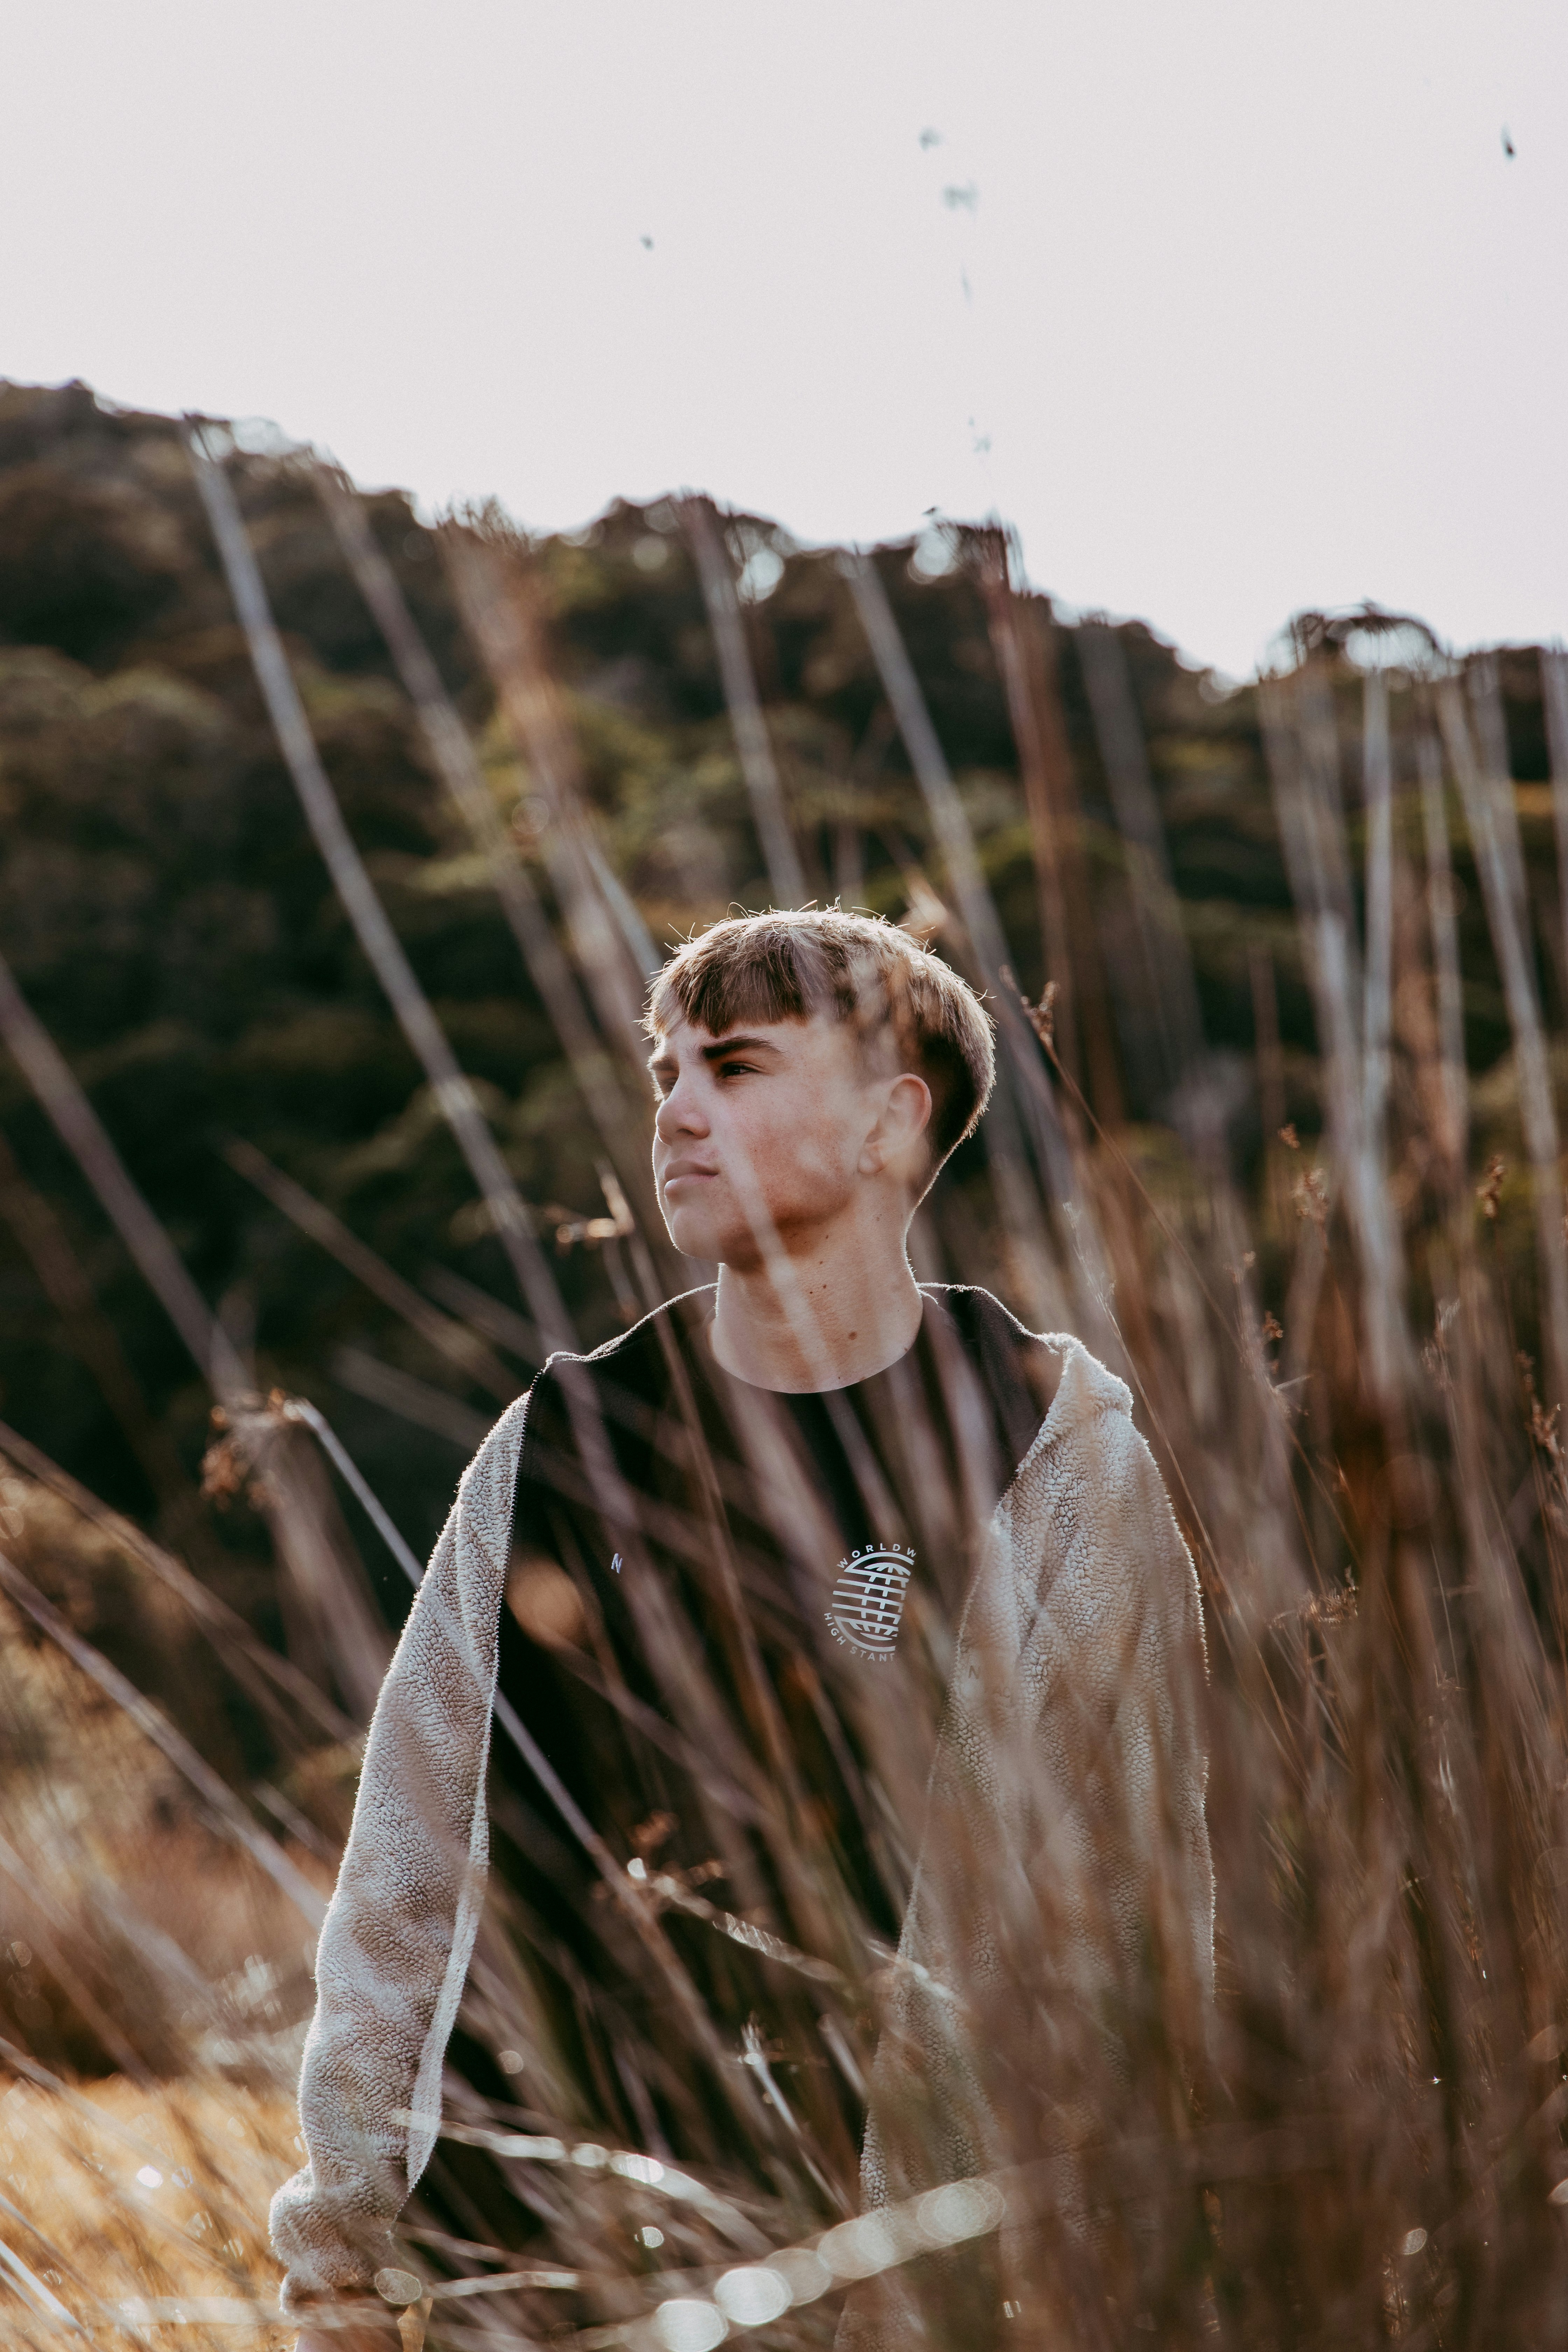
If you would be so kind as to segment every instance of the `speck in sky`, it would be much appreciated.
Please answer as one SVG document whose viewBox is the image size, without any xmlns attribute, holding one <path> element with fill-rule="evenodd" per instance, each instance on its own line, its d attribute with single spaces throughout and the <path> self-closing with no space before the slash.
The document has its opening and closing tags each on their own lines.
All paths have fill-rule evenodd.
<svg viewBox="0 0 1568 2352">
<path fill-rule="evenodd" d="M 1568 357 L 1562 252 L 1568 211 L 1568 16 L 1554 0 L 1322 0 L 1310 11 L 1233 0 L 982 0 L 736 8 L 732 0 L 608 0 L 569 9 L 498 0 L 279 1 L 261 13 L 193 0 L 60 0 L 12 24 L 0 93 L 0 372 L 27 382 L 82 378 L 122 404 L 263 417 L 335 453 L 363 483 L 406 485 L 426 508 L 492 493 L 533 527 L 578 527 L 610 500 L 693 485 L 820 541 L 911 534 L 928 510 L 1016 522 L 1031 579 L 1074 607 L 1143 615 L 1198 659 L 1245 676 L 1290 611 L 1363 600 L 1419 613 L 1456 644 L 1562 635 L 1568 618 L 1568 456 L 1560 418 Z"/>
</svg>

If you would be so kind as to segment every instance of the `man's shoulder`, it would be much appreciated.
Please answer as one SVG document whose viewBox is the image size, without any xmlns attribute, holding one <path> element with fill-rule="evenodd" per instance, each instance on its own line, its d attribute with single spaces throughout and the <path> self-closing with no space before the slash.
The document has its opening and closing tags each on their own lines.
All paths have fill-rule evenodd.
<svg viewBox="0 0 1568 2352">
<path fill-rule="evenodd" d="M 921 1295 L 943 1307 L 962 1328 L 984 1331 L 1036 1348 L 1059 1349 L 1065 1344 L 1061 1336 L 1031 1332 L 999 1298 L 980 1286 L 954 1283 L 920 1283 Z"/>
<path fill-rule="evenodd" d="M 590 1350 L 568 1359 L 560 1351 L 550 1361 L 575 1360 L 593 1365 L 609 1367 L 635 1360 L 640 1352 L 650 1349 L 662 1355 L 666 1342 L 666 1328 L 679 1320 L 687 1328 L 710 1318 L 716 1294 L 716 1286 L 709 1283 L 664 1301 L 633 1325 Z"/>
<path fill-rule="evenodd" d="M 1065 1356 L 1076 1343 L 1063 1334 L 1038 1334 L 1028 1329 L 997 1297 L 981 1286 L 958 1284 L 921 1284 L 921 1293 L 952 1324 L 970 1358 L 975 1362 L 998 1402 L 1009 1405 L 1014 1415 L 1031 1414 L 1033 1429 L 1038 1427 L 1049 1411 L 1060 1383 Z"/>
<path fill-rule="evenodd" d="M 601 1395 L 616 1391 L 647 1402 L 658 1402 L 668 1388 L 671 1349 L 710 1316 L 715 1286 L 706 1285 L 663 1302 L 635 1324 L 588 1351 L 557 1350 L 550 1356 L 535 1380 L 530 1412 L 544 1408 L 559 1395 L 570 1376 L 585 1377 Z"/>
</svg>

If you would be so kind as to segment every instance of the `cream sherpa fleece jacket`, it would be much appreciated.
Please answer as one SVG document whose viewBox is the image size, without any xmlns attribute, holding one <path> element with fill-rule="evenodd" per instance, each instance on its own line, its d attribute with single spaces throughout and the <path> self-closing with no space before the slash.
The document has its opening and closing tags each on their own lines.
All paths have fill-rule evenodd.
<svg viewBox="0 0 1568 2352">
<path fill-rule="evenodd" d="M 863 2180 L 867 2203 L 972 2169 L 994 2153 L 969 2060 L 953 2037 L 953 2005 L 926 1990 L 936 1979 L 994 1982 L 1016 1895 L 1047 1884 L 1062 1970 L 1089 1990 L 1111 1943 L 1129 1951 L 1139 1938 L 1157 1840 L 1180 1849 L 1178 1908 L 1190 1967 L 1212 1981 L 1213 1885 L 1204 1813 L 1203 1643 L 1197 1580 L 1151 1454 L 1131 1423 L 1130 1391 L 1072 1338 L 1064 1339 L 1062 1376 L 1047 1418 L 994 1514 L 964 1616 L 935 1767 L 928 1831 L 903 1932 L 892 2018 L 874 2079 Z M 377 2270 L 398 2261 L 393 2228 L 433 2151 L 444 2063 L 478 1927 L 488 1858 L 486 1775 L 499 1640 L 527 1398 L 506 1411 L 467 1470 L 383 1686 L 370 1729 L 350 1837 L 318 1948 L 316 2011 L 304 2050 L 299 2105 L 309 2161 L 274 2197 L 271 2240 L 287 2273 L 284 2305 L 368 2290 Z M 912 2156 L 896 2120 L 913 2060 L 942 2123 Z"/>
</svg>

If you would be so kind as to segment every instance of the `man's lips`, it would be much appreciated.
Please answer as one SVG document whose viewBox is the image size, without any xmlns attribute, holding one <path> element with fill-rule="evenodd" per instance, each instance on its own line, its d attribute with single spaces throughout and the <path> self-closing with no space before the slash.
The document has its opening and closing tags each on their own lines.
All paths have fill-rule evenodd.
<svg viewBox="0 0 1568 2352">
<path fill-rule="evenodd" d="M 660 1180 L 661 1187 L 667 1191 L 677 1184 L 712 1180 L 720 1173 L 718 1170 L 683 1162 L 678 1163 L 666 1171 Z"/>
</svg>

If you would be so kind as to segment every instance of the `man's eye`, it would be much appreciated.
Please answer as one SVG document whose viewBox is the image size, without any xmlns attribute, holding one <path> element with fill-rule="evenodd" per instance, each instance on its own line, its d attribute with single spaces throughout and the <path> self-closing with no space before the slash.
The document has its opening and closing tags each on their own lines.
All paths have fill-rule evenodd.
<svg viewBox="0 0 1568 2352">
<path fill-rule="evenodd" d="M 721 1076 L 728 1076 L 733 1074 L 755 1074 L 757 1066 L 743 1060 L 725 1060 L 720 1066 Z"/>
</svg>

